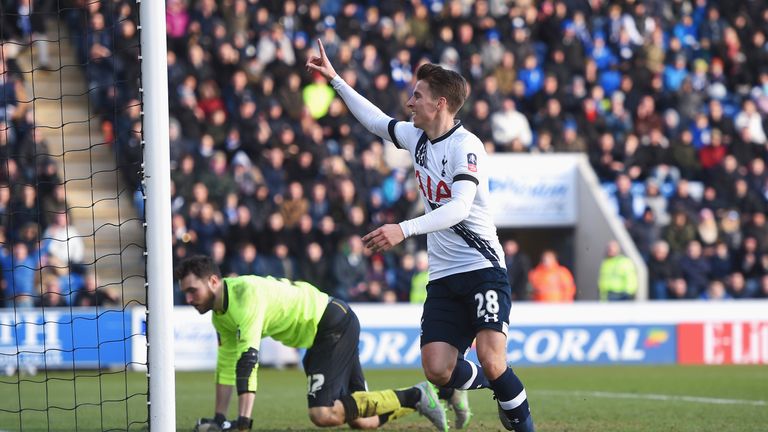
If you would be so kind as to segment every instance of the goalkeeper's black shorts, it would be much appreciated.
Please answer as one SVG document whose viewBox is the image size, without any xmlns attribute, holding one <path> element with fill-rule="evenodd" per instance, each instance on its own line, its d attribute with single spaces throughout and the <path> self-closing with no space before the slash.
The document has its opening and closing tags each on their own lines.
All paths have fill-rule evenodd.
<svg viewBox="0 0 768 432">
<path fill-rule="evenodd" d="M 360 362 L 358 349 L 360 330 L 359 320 L 348 304 L 341 300 L 331 298 L 318 326 L 318 330 L 312 346 L 307 351 L 303 359 L 303 366 L 308 379 L 308 407 L 333 406 L 335 401 L 344 395 L 348 395 L 356 391 L 366 390 L 366 385 Z"/>
</svg>

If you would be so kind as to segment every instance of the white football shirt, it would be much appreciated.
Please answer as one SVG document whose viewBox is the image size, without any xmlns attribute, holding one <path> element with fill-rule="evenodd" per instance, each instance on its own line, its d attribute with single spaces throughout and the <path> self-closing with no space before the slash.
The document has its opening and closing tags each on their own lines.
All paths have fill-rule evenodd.
<svg viewBox="0 0 768 432">
<path fill-rule="evenodd" d="M 416 180 L 427 213 L 451 201 L 451 188 L 454 181 L 466 180 L 473 181 L 478 187 L 468 218 L 446 230 L 435 231 L 427 234 L 427 241 L 430 267 L 429 279 L 434 280 L 450 275 L 490 267 L 506 268 L 503 253 L 489 207 L 489 192 L 487 170 L 487 155 L 481 141 L 473 134 L 468 131 L 457 121 L 454 127 L 437 139 L 430 141 L 424 131 L 415 127 L 409 122 L 392 120 L 388 124 L 389 139 L 399 148 L 408 150 L 412 156 Z"/>
<path fill-rule="evenodd" d="M 451 275 L 491 267 L 506 268 L 502 249 L 498 239 L 489 208 L 489 190 L 487 172 L 487 155 L 481 141 L 457 122 L 453 128 L 437 139 L 430 141 L 423 130 L 417 128 L 410 122 L 398 121 L 391 118 L 349 86 L 344 80 L 337 76 L 331 80 L 331 84 L 345 102 L 354 116 L 370 131 L 383 139 L 392 141 L 398 148 L 405 149 L 411 153 L 418 186 L 427 213 L 451 201 L 451 189 L 454 182 L 464 180 L 473 181 L 478 187 L 467 218 L 449 229 L 439 230 L 427 234 L 429 262 L 429 279 L 434 280 Z"/>
</svg>

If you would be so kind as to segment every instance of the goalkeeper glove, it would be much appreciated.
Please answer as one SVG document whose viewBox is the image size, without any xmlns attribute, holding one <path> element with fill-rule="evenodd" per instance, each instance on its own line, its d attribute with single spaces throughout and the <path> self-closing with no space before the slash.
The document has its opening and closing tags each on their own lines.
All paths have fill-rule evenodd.
<svg viewBox="0 0 768 432">
<path fill-rule="evenodd" d="M 243 416 L 239 416 L 236 422 L 232 422 L 231 429 L 226 429 L 224 430 L 239 431 L 251 431 L 253 421 L 251 418 Z"/>
<path fill-rule="evenodd" d="M 194 432 L 219 432 L 227 430 L 232 430 L 233 425 L 232 422 L 226 420 L 225 416 L 220 413 L 216 413 L 213 419 L 208 418 L 204 418 L 198 419 L 197 423 L 194 429 Z"/>
</svg>

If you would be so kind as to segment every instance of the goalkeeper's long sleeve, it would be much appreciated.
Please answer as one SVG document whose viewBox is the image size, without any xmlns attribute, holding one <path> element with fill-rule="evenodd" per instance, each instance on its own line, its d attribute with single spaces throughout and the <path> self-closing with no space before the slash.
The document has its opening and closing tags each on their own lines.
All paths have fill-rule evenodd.
<svg viewBox="0 0 768 432">
<path fill-rule="evenodd" d="M 351 112 L 364 127 L 384 140 L 391 140 L 388 130 L 388 126 L 392 118 L 387 115 L 372 103 L 347 84 L 338 74 L 330 82 L 332 86 L 342 98 Z"/>
</svg>

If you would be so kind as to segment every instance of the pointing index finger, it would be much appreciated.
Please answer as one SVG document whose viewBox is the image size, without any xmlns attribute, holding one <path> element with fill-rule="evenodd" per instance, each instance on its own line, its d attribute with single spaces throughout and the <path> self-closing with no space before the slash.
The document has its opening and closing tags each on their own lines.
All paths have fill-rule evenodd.
<svg viewBox="0 0 768 432">
<path fill-rule="evenodd" d="M 327 59 L 327 56 L 325 52 L 324 47 L 320 39 L 317 39 L 318 48 L 322 59 L 324 60 Z"/>
</svg>

